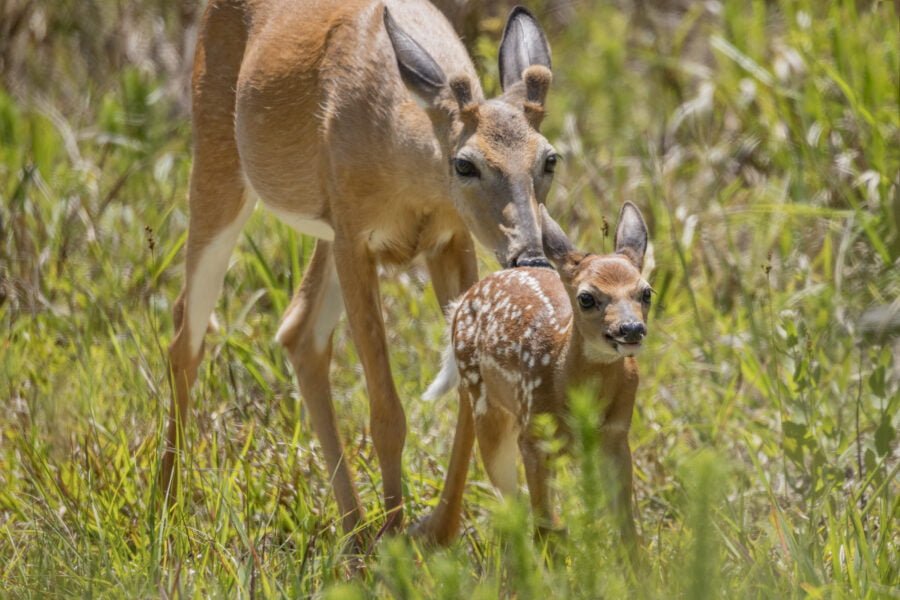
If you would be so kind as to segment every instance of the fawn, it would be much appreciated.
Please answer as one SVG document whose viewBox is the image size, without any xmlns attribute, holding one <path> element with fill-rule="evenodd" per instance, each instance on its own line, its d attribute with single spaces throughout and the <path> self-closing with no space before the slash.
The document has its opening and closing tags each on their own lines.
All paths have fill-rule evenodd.
<svg viewBox="0 0 900 600">
<path fill-rule="evenodd" d="M 440 501 L 434 512 L 414 527 L 412 533 L 445 545 L 456 536 L 460 522 L 461 500 L 475 436 L 489 480 L 506 496 L 517 491 L 517 447 L 522 456 L 531 503 L 540 530 L 557 527 L 548 487 L 548 459 L 529 427 L 535 414 L 550 413 L 564 429 L 567 410 L 567 388 L 593 382 L 599 391 L 598 410 L 602 411 L 600 431 L 602 450 L 610 460 L 619 487 L 612 501 L 619 514 L 622 538 L 634 549 L 636 537 L 631 505 L 632 466 L 628 435 L 638 382 L 636 357 L 647 331 L 646 324 L 652 290 L 640 273 L 649 237 L 642 215 L 632 203 L 625 203 L 618 219 L 614 254 L 595 255 L 577 251 L 542 205 L 543 249 L 556 269 L 528 267 L 499 271 L 471 287 L 450 310 L 451 338 L 440 373 L 425 393 L 425 399 L 438 398 L 457 384 L 460 398 L 459 417 L 450 463 Z"/>
<path fill-rule="evenodd" d="M 194 143 L 184 287 L 173 309 L 176 333 L 169 350 L 173 391 L 161 472 L 161 486 L 170 500 L 177 480 L 177 453 L 183 449 L 191 389 L 201 361 L 207 325 L 220 293 L 231 253 L 257 202 L 299 232 L 318 238 L 310 264 L 275 337 L 290 357 L 313 428 L 320 441 L 345 531 L 355 531 L 365 517 L 338 431 L 329 378 L 333 331 L 344 313 L 365 374 L 370 403 L 370 435 L 380 464 L 388 529 L 397 529 L 402 521 L 401 457 L 406 433 L 405 414 L 392 377 L 378 285 L 378 265 L 404 265 L 423 254 L 442 308 L 478 279 L 472 234 L 507 267 L 544 263 L 538 208 L 549 190 L 558 156 L 539 130 L 551 78 L 550 48 L 536 19 L 523 7 L 511 10 L 498 53 L 502 95 L 486 100 L 468 53 L 445 17 L 426 0 L 209 0 L 201 25 L 194 64 L 192 92 Z"/>
</svg>

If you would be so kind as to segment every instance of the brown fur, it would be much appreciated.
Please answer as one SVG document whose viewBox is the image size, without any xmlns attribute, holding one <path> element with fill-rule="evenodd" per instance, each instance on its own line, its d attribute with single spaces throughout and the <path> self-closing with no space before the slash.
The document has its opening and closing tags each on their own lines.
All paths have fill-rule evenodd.
<svg viewBox="0 0 900 600">
<path fill-rule="evenodd" d="M 556 528 L 557 522 L 550 495 L 547 458 L 531 428 L 535 415 L 550 414 L 565 432 L 568 410 L 567 392 L 574 386 L 592 384 L 597 390 L 601 445 L 616 475 L 619 488 L 614 500 L 623 538 L 633 546 L 635 535 L 631 505 L 631 461 L 628 436 L 638 382 L 637 362 L 634 355 L 641 344 L 619 345 L 622 324 L 646 323 L 649 306 L 643 292 L 650 288 L 637 267 L 622 251 L 626 248 L 617 242 L 617 254 L 600 256 L 576 252 L 556 225 L 543 213 L 545 250 L 558 269 L 520 269 L 501 271 L 484 279 L 464 294 L 451 314 L 451 345 L 459 378 L 461 432 L 454 441 L 453 456 L 440 503 L 431 516 L 416 527 L 415 533 L 444 544 L 456 537 L 468 459 L 476 437 L 490 480 L 505 494 L 516 493 L 515 447 L 522 455 L 531 501 L 540 528 Z M 644 232 L 644 244 L 627 249 L 642 258 L 646 245 L 645 226 L 634 208 Z M 587 292 L 598 304 L 588 308 L 580 307 L 578 297 Z M 554 243 L 547 243 L 551 236 L 561 236 Z"/>
<path fill-rule="evenodd" d="M 177 332 L 169 350 L 174 390 L 160 481 L 170 500 L 190 391 L 202 356 L 202 336 L 220 288 L 229 255 L 256 199 L 302 232 L 320 237 L 310 268 L 283 320 L 277 339 L 286 347 L 329 466 L 345 530 L 353 530 L 363 517 L 337 430 L 328 377 L 332 330 L 344 311 L 365 372 L 371 404 L 371 437 L 382 468 L 385 502 L 391 528 L 401 523 L 401 456 L 406 430 L 404 413 L 392 379 L 378 293 L 377 264 L 403 265 L 424 253 L 438 298 L 444 307 L 478 276 L 470 231 L 505 264 L 541 252 L 537 205 L 546 195 L 550 180 L 540 168 L 550 147 L 520 106 L 499 99 L 485 102 L 472 62 L 448 22 L 429 2 L 415 0 L 210 0 L 201 25 L 193 76 L 194 167 L 191 179 L 185 286 L 175 306 Z M 443 85 L 424 109 L 401 72 L 386 13 L 394 25 L 412 38 L 454 85 Z M 462 181 L 453 173 L 451 159 L 467 152 L 483 173 L 478 181 Z"/>
</svg>

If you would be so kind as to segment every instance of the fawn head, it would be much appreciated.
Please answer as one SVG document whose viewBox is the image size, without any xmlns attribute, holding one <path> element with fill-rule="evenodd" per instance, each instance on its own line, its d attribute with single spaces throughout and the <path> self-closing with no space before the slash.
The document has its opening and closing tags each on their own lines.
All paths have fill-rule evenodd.
<svg viewBox="0 0 900 600">
<path fill-rule="evenodd" d="M 546 254 L 557 270 L 570 298 L 575 328 L 583 338 L 586 357 L 595 362 L 610 362 L 624 356 L 633 356 L 638 353 L 647 330 L 646 324 L 651 301 L 652 288 L 641 276 L 641 269 L 648 242 L 648 231 L 642 215 L 635 205 L 627 201 L 621 209 L 615 236 L 615 252 L 601 256 L 578 251 L 542 205 L 543 246 Z"/>
<path fill-rule="evenodd" d="M 465 73 L 447 75 L 423 47 L 401 29 L 385 9 L 384 20 L 404 83 L 428 114 L 440 139 L 447 160 L 449 194 L 469 229 L 482 244 L 492 250 L 503 267 L 548 265 L 542 250 L 538 207 L 547 195 L 558 159 L 557 152 L 539 131 L 546 95 L 552 78 L 550 50 L 543 32 L 534 17 L 525 8 L 517 7 L 512 10 L 506 24 L 499 52 L 500 77 L 503 93 L 497 98 L 485 100 L 480 83 Z"/>
</svg>

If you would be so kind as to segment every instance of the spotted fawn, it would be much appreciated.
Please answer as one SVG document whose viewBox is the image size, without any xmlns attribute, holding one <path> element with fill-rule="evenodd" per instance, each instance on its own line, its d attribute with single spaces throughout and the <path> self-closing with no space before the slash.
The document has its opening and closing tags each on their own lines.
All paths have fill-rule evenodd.
<svg viewBox="0 0 900 600">
<path fill-rule="evenodd" d="M 439 505 L 429 517 L 416 525 L 413 532 L 439 543 L 449 543 L 459 530 L 462 495 L 475 437 L 489 478 L 504 496 L 517 491 L 517 455 L 521 454 L 531 501 L 539 529 L 559 527 L 548 490 L 549 458 L 530 426 L 536 415 L 551 414 L 564 432 L 568 409 L 567 391 L 574 386 L 591 385 L 597 389 L 601 447 L 611 466 L 618 485 L 612 502 L 620 520 L 622 537 L 633 548 L 636 537 L 631 505 L 632 465 L 628 436 L 638 382 L 636 356 L 642 348 L 652 291 L 641 272 L 649 235 L 642 215 L 632 203 L 625 203 L 618 218 L 614 253 L 601 255 L 578 251 L 542 206 L 543 249 L 554 268 L 517 268 L 500 271 L 472 286 L 450 310 L 451 341 L 444 353 L 443 369 L 424 395 L 428 399 L 439 397 L 457 385 L 460 397 L 459 416 L 450 465 Z"/>
</svg>

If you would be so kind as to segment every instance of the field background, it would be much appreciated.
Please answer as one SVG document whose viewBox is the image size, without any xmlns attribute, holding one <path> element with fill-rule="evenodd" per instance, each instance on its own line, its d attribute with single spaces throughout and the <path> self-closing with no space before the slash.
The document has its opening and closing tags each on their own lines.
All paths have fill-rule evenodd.
<svg viewBox="0 0 900 600">
<path fill-rule="evenodd" d="M 156 0 L 1 0 L 0 10 L 0 597 L 288 597 L 749 598 L 899 598 L 898 459 L 900 260 L 900 47 L 897 1 L 533 2 L 550 35 L 556 72 L 544 131 L 565 156 L 547 206 L 585 249 L 610 249 L 607 229 L 625 199 L 642 207 L 655 241 L 655 300 L 632 433 L 636 503 L 645 550 L 645 570 L 635 575 L 624 566 L 604 507 L 590 402 L 573 397 L 579 435 L 573 457 L 561 464 L 560 493 L 568 535 L 548 548 L 533 543 L 527 512 L 519 505 L 500 506 L 476 463 L 466 497 L 465 535 L 447 551 L 421 549 L 402 538 L 382 541 L 364 560 L 365 572 L 349 579 L 334 505 L 316 441 L 304 419 L 289 363 L 272 337 L 313 245 L 259 210 L 236 251 L 193 398 L 187 495 L 169 519 L 156 510 L 160 438 L 169 396 L 165 349 L 172 335 L 171 306 L 181 285 L 191 147 L 186 84 L 199 3 Z M 422 265 L 417 265 L 384 278 L 383 289 L 394 373 L 410 424 L 404 464 L 408 516 L 418 519 L 435 501 L 449 454 L 456 398 L 426 404 L 418 398 L 438 367 L 443 322 Z M 380 520 L 379 473 L 367 435 L 367 399 L 360 367 L 343 324 L 337 335 L 333 380 L 340 421 L 364 502 L 376 527 Z M 496 50 L 506 5 L 462 2 L 450 7 L 481 67 L 487 93 L 497 90 Z"/>
</svg>

